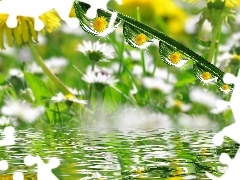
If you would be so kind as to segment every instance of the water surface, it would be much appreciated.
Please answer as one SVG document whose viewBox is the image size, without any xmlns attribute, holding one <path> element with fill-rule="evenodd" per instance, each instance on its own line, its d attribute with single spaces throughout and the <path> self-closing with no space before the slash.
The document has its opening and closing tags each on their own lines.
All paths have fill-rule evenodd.
<svg viewBox="0 0 240 180">
<path fill-rule="evenodd" d="M 20 171 L 24 173 L 25 179 L 36 179 L 36 174 L 37 170 L 35 165 L 30 167 L 25 165 L 23 160 L 26 155 L 38 155 L 47 163 L 50 157 L 55 157 L 59 158 L 61 163 L 59 167 L 53 170 L 53 173 L 61 180 L 98 179 L 167 179 L 171 180 L 182 179 L 208 179 L 204 173 L 207 171 L 219 176 L 226 171 L 227 167 L 219 162 L 219 155 L 225 151 L 233 158 L 239 146 L 229 139 L 226 140 L 223 146 L 219 147 L 215 147 L 212 143 L 212 138 L 216 131 L 214 130 L 192 130 L 170 129 L 145 130 L 130 129 L 123 131 L 117 129 L 113 129 L 69 128 L 57 128 L 49 127 L 42 130 L 37 130 L 32 128 L 24 129 L 18 129 L 16 132 L 16 144 L 11 146 L 4 147 L 0 147 L 0 160 L 4 159 L 8 161 L 10 168 L 6 171 L 0 171 L 0 179 L 11 179 L 11 175 L 15 171 Z M 1 132 L 1 140 L 2 138 L 2 130 Z"/>
</svg>

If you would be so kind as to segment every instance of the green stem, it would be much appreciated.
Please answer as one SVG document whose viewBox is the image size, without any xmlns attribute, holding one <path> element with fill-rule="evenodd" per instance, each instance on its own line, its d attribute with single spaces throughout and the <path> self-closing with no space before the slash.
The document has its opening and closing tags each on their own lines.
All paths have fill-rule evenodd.
<svg viewBox="0 0 240 180">
<path fill-rule="evenodd" d="M 154 64 L 154 68 L 153 71 L 151 75 L 154 76 L 155 74 L 155 72 L 157 68 L 157 64 L 159 59 L 158 58 Z"/>
<path fill-rule="evenodd" d="M 89 91 L 88 105 L 89 108 L 91 108 L 91 101 L 93 86 L 93 84 L 90 84 Z M 91 68 L 92 71 L 94 71 L 95 65 L 95 63 L 92 63 Z"/>
<path fill-rule="evenodd" d="M 143 77 L 147 76 L 146 75 L 146 69 L 145 65 L 144 52 L 143 50 L 140 50 L 141 56 L 142 65 L 143 73 Z"/>
<path fill-rule="evenodd" d="M 118 52 L 116 47 L 113 42 L 113 47 L 118 54 L 121 65 L 121 66 L 125 67 L 124 68 L 127 72 L 131 78 L 137 89 L 138 91 L 139 87 L 138 84 L 135 79 L 132 73 L 128 68 L 124 61 L 123 57 L 124 45 L 124 39 L 123 37 L 122 46 L 122 51 Z M 110 42 L 112 42 L 111 39 L 110 40 L 109 38 Z M 120 73 L 120 70 L 119 71 Z"/>
<path fill-rule="evenodd" d="M 217 59 L 219 52 L 219 46 L 220 42 L 219 44 L 221 33 L 221 26 L 220 26 L 217 33 L 218 35 L 216 45 L 216 46 L 215 50 L 216 48 L 215 52 L 213 64 L 216 65 Z"/>
<path fill-rule="evenodd" d="M 142 63 L 143 75 L 144 78 L 146 75 L 145 60 L 144 57 L 144 51 L 142 50 L 140 50 L 141 59 Z M 141 21 L 141 19 L 139 7 L 137 7 L 137 20 L 140 21 Z"/>
<path fill-rule="evenodd" d="M 122 58 L 120 58 L 120 63 L 118 73 L 118 75 L 121 75 L 121 71 L 123 68 L 123 63 L 122 62 L 123 58 L 124 48 L 125 46 L 124 45 L 125 39 L 123 38 L 122 37 L 121 48 L 119 51 L 119 52 L 118 56 Z"/>
<path fill-rule="evenodd" d="M 62 92 L 63 93 L 66 95 L 67 94 L 72 94 L 68 88 L 53 74 L 45 64 L 41 57 L 40 56 L 32 43 L 29 43 L 29 47 L 34 57 L 38 64 L 42 69 L 44 72 L 55 85 L 58 86 L 58 87 Z"/>
<path fill-rule="evenodd" d="M 137 106 L 136 102 L 135 102 L 129 97 L 116 87 L 115 86 L 111 86 L 111 87 L 122 95 L 128 100 L 129 100 L 129 103 L 130 101 L 133 105 Z"/>
<path fill-rule="evenodd" d="M 212 38 L 209 52 L 207 60 L 210 62 L 212 61 L 214 55 L 216 42 L 217 38 L 217 27 L 213 27 L 212 34 Z"/>
<path fill-rule="evenodd" d="M 219 43 L 218 40 L 219 42 L 219 31 L 221 28 L 221 23 L 219 23 L 219 25 L 213 27 L 212 34 L 212 38 L 210 46 L 210 48 L 207 60 L 210 62 L 215 65 L 216 64 L 214 56 L 214 53 L 216 56 L 216 51 L 218 52 L 217 48 Z"/>
</svg>

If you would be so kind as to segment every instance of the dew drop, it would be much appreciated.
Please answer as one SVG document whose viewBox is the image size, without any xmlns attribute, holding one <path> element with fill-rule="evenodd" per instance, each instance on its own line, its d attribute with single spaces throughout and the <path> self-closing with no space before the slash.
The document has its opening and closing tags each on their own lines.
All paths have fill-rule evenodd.
<svg viewBox="0 0 240 180">
<path fill-rule="evenodd" d="M 218 78 L 218 77 L 214 75 L 205 68 L 198 63 L 196 62 L 194 62 L 193 65 L 193 70 L 195 74 L 195 75 L 199 80 L 205 84 L 212 84 L 216 82 Z"/>
<path fill-rule="evenodd" d="M 218 79 L 217 85 L 219 89 L 219 90 L 225 94 L 230 94 L 228 93 L 232 92 L 233 88 L 233 84 L 228 84 L 224 83 L 222 79 L 220 79 L 219 81 Z"/>
<path fill-rule="evenodd" d="M 95 36 L 101 36 L 103 37 L 108 35 L 112 33 L 118 26 L 121 22 L 119 18 L 117 18 L 117 14 L 118 13 L 109 11 L 109 13 L 107 13 L 99 9 L 97 10 L 97 14 L 96 18 L 92 19 L 88 18 L 86 14 L 88 10 L 91 7 L 88 4 L 80 2 L 75 2 L 74 4 L 76 15 L 79 20 L 80 25 L 84 31 Z"/>
<path fill-rule="evenodd" d="M 146 48 L 151 45 L 154 40 L 151 36 L 147 34 L 142 32 L 141 30 L 134 27 L 125 22 L 123 26 L 123 33 L 125 38 L 129 45 L 135 48 L 145 49 Z"/>
<path fill-rule="evenodd" d="M 160 41 L 159 44 L 159 51 L 161 59 L 167 64 L 173 66 L 178 67 L 182 67 L 190 58 L 187 57 L 180 52 L 175 48 L 167 44 Z"/>
</svg>

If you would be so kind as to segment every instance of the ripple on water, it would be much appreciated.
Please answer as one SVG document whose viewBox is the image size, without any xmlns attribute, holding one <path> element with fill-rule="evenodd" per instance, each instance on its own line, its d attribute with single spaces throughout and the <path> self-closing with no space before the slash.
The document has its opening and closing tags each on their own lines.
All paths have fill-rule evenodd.
<svg viewBox="0 0 240 180">
<path fill-rule="evenodd" d="M 16 134 L 16 144 L 8 147 L 0 147 L 1 159 L 7 160 L 9 164 L 9 168 L 6 172 L 1 172 L 0 177 L 9 176 L 17 169 L 32 178 L 36 178 L 36 166 L 29 167 L 24 165 L 23 159 L 27 155 L 39 155 L 46 163 L 50 157 L 57 157 L 61 160 L 61 165 L 53 171 L 59 179 L 92 179 L 96 178 L 117 179 L 149 178 L 154 179 L 164 178 L 173 179 L 173 177 L 181 177 L 185 179 L 207 179 L 205 175 L 205 170 L 220 175 L 226 171 L 226 166 L 220 164 L 218 159 L 221 152 L 225 152 L 234 155 L 238 147 L 234 143 L 229 140 L 225 143 L 223 147 L 214 147 L 211 140 L 215 131 L 203 130 L 198 130 L 160 129 L 148 131 L 132 129 L 121 131 L 117 129 L 102 129 L 101 131 L 92 129 L 64 128 L 60 129 L 49 128 L 44 130 L 29 129 L 25 130 L 18 130 Z M 2 132 L 1 130 L 0 138 L 2 138 Z"/>
</svg>

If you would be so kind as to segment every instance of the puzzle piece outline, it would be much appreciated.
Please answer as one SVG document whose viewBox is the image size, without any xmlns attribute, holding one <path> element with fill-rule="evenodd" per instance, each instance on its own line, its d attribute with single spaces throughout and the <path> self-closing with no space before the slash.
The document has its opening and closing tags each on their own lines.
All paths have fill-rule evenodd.
<svg viewBox="0 0 240 180">
<path fill-rule="evenodd" d="M 50 180 L 58 180 L 58 178 L 52 173 L 52 169 L 53 169 L 57 168 L 60 164 L 60 160 L 59 159 L 54 157 L 50 158 L 47 164 L 45 164 L 39 155 L 35 156 L 34 156 L 29 155 L 25 157 L 24 160 L 25 165 L 30 166 L 37 164 L 37 179 L 40 180 L 45 180 L 47 176 L 47 179 Z"/>
<path fill-rule="evenodd" d="M 240 128 L 240 112 L 238 109 L 238 105 L 240 105 L 238 101 L 240 97 L 239 93 L 240 89 L 240 69 L 236 77 L 230 73 L 226 73 L 223 78 L 223 81 L 228 84 L 234 83 L 234 88 L 229 102 L 225 102 L 231 107 L 235 121 L 236 122 L 222 129 L 219 133 L 215 134 L 212 140 L 214 145 L 220 146 L 222 145 L 224 141 L 224 137 L 226 136 L 232 139 L 238 143 L 239 145 L 240 143 L 240 136 L 238 136 L 238 132 Z M 210 173 L 206 172 L 206 176 L 212 179 L 213 180 L 221 180 L 238 179 L 238 175 L 240 163 L 240 148 L 239 148 L 234 158 L 232 160 L 227 154 L 223 153 L 221 154 L 219 159 L 222 164 L 224 164 L 228 165 L 228 170 L 221 177 L 217 177 Z"/>
</svg>

